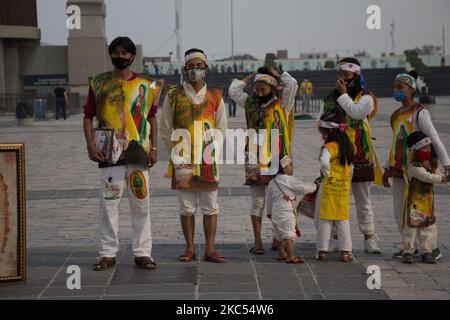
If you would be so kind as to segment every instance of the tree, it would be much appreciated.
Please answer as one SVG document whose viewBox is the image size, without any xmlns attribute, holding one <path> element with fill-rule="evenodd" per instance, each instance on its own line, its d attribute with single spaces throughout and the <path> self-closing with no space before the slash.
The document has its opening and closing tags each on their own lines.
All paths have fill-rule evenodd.
<svg viewBox="0 0 450 320">
<path fill-rule="evenodd" d="M 403 51 L 406 57 L 406 61 L 410 64 L 412 68 L 416 70 L 418 73 L 423 75 L 428 73 L 428 71 L 427 67 L 419 56 L 418 52 L 414 49 L 410 50 Z"/>
<path fill-rule="evenodd" d="M 413 49 L 413 50 L 417 51 L 418 55 L 433 55 L 438 54 L 442 52 L 442 48 L 441 46 L 429 45 L 423 45 L 421 48 L 417 47 Z"/>
<path fill-rule="evenodd" d="M 269 68 L 271 67 L 276 68 L 276 62 L 275 64 L 276 56 L 274 53 L 267 53 L 265 57 L 265 60 L 264 65 Z"/>
</svg>

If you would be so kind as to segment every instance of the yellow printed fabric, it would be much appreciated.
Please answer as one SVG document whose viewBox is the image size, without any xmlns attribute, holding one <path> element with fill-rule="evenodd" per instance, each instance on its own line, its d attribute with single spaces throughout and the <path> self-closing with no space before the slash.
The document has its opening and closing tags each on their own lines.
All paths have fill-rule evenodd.
<svg viewBox="0 0 450 320">
<path fill-rule="evenodd" d="M 258 170 L 247 170 L 246 175 L 246 185 L 267 185 L 278 170 L 271 174 L 271 161 L 273 156 L 280 158 L 291 155 L 291 142 L 294 132 L 294 115 L 293 110 L 289 116 L 289 120 L 284 107 L 283 109 L 281 99 L 275 99 L 266 105 L 261 105 L 255 97 L 248 97 L 246 101 L 245 110 L 246 114 L 247 128 L 255 130 L 261 136 L 265 133 L 263 143 L 259 142 L 257 147 L 254 140 L 251 136 L 247 145 L 247 151 L 258 154 L 258 159 L 259 163 Z M 272 130 L 278 130 L 278 137 L 272 134 Z M 274 148 L 278 149 L 278 154 L 274 154 Z M 266 174 L 260 174 L 264 169 Z"/>
<path fill-rule="evenodd" d="M 374 108 L 368 118 L 363 120 L 355 120 L 346 115 L 346 122 L 348 126 L 345 131 L 350 140 L 354 144 L 355 154 L 354 164 L 355 170 L 353 180 L 354 182 L 373 181 L 378 185 L 382 185 L 382 170 L 374 149 L 372 138 L 371 127 L 369 121 L 375 117 L 378 110 L 378 102 L 376 97 L 371 93 L 367 91 L 361 91 L 359 95 L 354 99 L 355 103 L 358 104 L 363 96 L 367 94 L 371 95 L 374 101 Z"/>
<path fill-rule="evenodd" d="M 149 152 L 150 142 L 150 125 L 147 119 L 152 107 L 156 107 L 162 85 L 161 82 L 140 76 L 138 76 L 131 80 L 126 80 L 116 79 L 112 77 L 112 72 L 102 74 L 98 75 L 90 79 L 90 84 L 95 94 L 97 107 L 97 118 L 99 122 L 99 128 L 114 129 L 116 138 L 131 142 L 135 141 L 143 148 L 145 152 Z"/>
<path fill-rule="evenodd" d="M 405 189 L 403 203 L 403 226 L 407 225 L 411 228 L 425 228 L 430 226 L 435 223 L 436 219 L 434 213 L 434 188 L 433 184 L 426 183 L 419 180 L 414 177 L 408 177 L 408 173 L 405 169 L 405 179 L 407 182 Z M 417 161 L 414 161 L 410 164 L 417 167 L 423 166 Z M 435 168 L 428 168 L 427 171 L 434 174 L 435 172 Z"/>
<path fill-rule="evenodd" d="M 424 107 L 417 105 L 412 108 L 406 110 L 401 108 L 394 112 L 391 118 L 391 125 L 393 133 L 393 138 L 390 153 L 390 165 L 391 169 L 396 176 L 402 177 L 408 162 L 410 159 L 410 153 L 407 146 L 407 139 L 410 134 L 414 132 L 414 118 L 417 111 Z"/>
<path fill-rule="evenodd" d="M 190 143 L 190 154 L 183 153 L 183 149 L 176 153 L 178 163 L 169 162 L 168 172 L 168 176 L 172 178 L 172 189 L 204 190 L 217 190 L 219 181 L 218 151 L 215 135 L 216 124 L 215 115 L 220 105 L 222 98 L 222 93 L 220 89 L 211 88 L 207 88 L 204 102 L 200 104 L 193 104 L 186 94 L 183 86 L 174 86 L 169 88 L 168 95 L 170 99 L 170 107 L 172 108 L 174 116 L 173 123 L 173 129 L 177 132 L 183 132 L 188 133 L 190 137 L 181 136 L 178 141 L 174 142 L 172 148 L 178 148 L 184 143 Z"/>
<path fill-rule="evenodd" d="M 342 166 L 339 162 L 339 145 L 335 142 L 331 142 L 324 145 L 331 155 L 330 164 L 330 177 L 324 177 L 322 184 L 322 192 L 320 212 L 320 219 L 329 220 L 349 220 L 350 216 L 350 201 L 351 179 L 351 165 Z"/>
</svg>

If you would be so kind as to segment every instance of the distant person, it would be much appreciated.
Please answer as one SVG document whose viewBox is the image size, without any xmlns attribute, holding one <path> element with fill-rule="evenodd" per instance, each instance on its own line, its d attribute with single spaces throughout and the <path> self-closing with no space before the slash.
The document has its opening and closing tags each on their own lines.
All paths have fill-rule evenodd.
<svg viewBox="0 0 450 320">
<path fill-rule="evenodd" d="M 306 106 L 309 110 L 310 106 L 311 98 L 313 94 L 313 85 L 311 81 L 306 77 L 305 77 L 300 86 L 300 94 L 302 101 L 302 110 L 300 111 L 306 111 Z"/>
<path fill-rule="evenodd" d="M 236 117 L 236 102 L 235 104 L 234 100 L 229 97 L 228 98 L 228 103 L 229 115 L 230 119 L 232 117 Z"/>
<path fill-rule="evenodd" d="M 68 99 L 68 95 L 64 87 L 62 87 L 62 82 L 60 82 L 58 88 L 57 86 L 54 90 L 55 100 L 55 105 L 56 109 L 55 112 L 55 116 L 56 120 L 60 120 L 59 119 L 61 112 L 64 119 L 65 120 L 67 120 L 67 115 L 66 108 L 69 102 Z"/>
</svg>

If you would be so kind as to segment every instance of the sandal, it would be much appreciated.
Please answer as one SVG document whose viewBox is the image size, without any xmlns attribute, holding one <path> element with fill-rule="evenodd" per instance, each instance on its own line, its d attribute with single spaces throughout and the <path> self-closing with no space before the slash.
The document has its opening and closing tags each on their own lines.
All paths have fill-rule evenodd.
<svg viewBox="0 0 450 320">
<path fill-rule="evenodd" d="M 182 262 L 190 262 L 196 259 L 196 255 L 195 252 L 190 251 L 186 250 L 180 257 L 179 255 L 179 261 Z"/>
<path fill-rule="evenodd" d="M 255 249 L 255 247 L 252 247 L 249 251 L 249 253 L 256 255 L 263 255 L 265 253 L 264 249 Z"/>
<path fill-rule="evenodd" d="M 278 255 L 276 260 L 279 261 L 283 261 L 287 260 L 288 256 L 287 258 L 287 254 L 286 256 L 282 256 Z"/>
<path fill-rule="evenodd" d="M 115 266 L 116 264 L 116 259 L 114 258 L 102 257 L 97 263 L 93 265 L 93 270 L 96 271 L 103 271 L 109 268 L 111 268 Z"/>
<path fill-rule="evenodd" d="M 316 259 L 320 261 L 325 261 L 326 259 L 326 252 L 324 251 L 319 251 L 316 256 Z"/>
<path fill-rule="evenodd" d="M 219 263 L 225 263 L 225 257 L 221 256 L 217 251 L 213 251 L 212 253 L 208 255 L 205 252 L 205 255 L 204 260 L 208 262 Z"/>
<path fill-rule="evenodd" d="M 303 257 L 295 256 L 293 257 L 287 258 L 287 259 L 286 263 L 289 264 L 301 264 L 305 263 L 305 261 Z"/>
<path fill-rule="evenodd" d="M 276 241 L 274 240 L 273 240 L 271 248 L 272 251 L 277 251 L 278 250 Z"/>
<path fill-rule="evenodd" d="M 344 262 L 349 263 L 347 262 L 352 262 L 353 260 L 353 256 L 351 252 L 343 251 L 341 251 L 341 261 Z"/>
<path fill-rule="evenodd" d="M 135 262 L 136 266 L 140 267 L 140 268 L 148 270 L 152 270 L 156 268 L 156 263 L 149 257 L 135 257 Z"/>
</svg>

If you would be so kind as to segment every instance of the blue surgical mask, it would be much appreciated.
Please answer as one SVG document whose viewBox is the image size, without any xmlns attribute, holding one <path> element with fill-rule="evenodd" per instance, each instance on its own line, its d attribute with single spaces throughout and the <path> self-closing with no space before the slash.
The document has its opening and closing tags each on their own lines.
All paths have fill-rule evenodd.
<svg viewBox="0 0 450 320">
<path fill-rule="evenodd" d="M 407 97 L 407 95 L 404 91 L 400 90 L 396 90 L 395 92 L 394 90 L 394 96 L 395 100 L 399 102 L 403 102 Z"/>
</svg>

